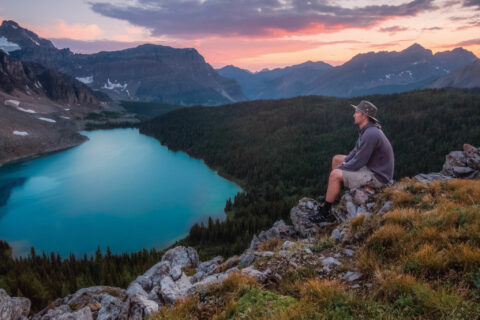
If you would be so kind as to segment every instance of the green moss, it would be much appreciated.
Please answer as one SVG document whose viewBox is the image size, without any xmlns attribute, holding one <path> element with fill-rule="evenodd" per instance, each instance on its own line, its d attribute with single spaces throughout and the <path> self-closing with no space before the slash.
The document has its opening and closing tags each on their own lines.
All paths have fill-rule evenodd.
<svg viewBox="0 0 480 320">
<path fill-rule="evenodd" d="M 335 244 L 334 240 L 332 239 L 325 239 L 327 240 L 323 240 L 313 246 L 312 246 L 311 250 L 314 252 L 320 252 L 326 249 L 333 247 Z"/>
<path fill-rule="evenodd" d="M 274 318 L 273 316 L 284 310 L 297 301 L 293 297 L 279 295 L 270 291 L 255 289 L 250 289 L 244 293 L 236 303 L 225 311 L 218 319 L 250 319 L 259 317 Z"/>
</svg>

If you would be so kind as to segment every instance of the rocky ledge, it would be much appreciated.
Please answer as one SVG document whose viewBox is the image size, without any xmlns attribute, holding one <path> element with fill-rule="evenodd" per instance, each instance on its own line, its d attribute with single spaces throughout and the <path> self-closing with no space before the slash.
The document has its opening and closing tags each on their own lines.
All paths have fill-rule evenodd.
<svg viewBox="0 0 480 320">
<path fill-rule="evenodd" d="M 296 207 L 291 209 L 290 215 L 293 225 L 287 225 L 282 221 L 278 221 L 269 229 L 254 236 L 248 249 L 239 256 L 234 256 L 225 261 L 219 256 L 207 261 L 201 262 L 195 249 L 188 247 L 178 246 L 166 252 L 160 261 L 135 280 L 125 289 L 103 286 L 85 288 L 63 298 L 57 299 L 42 311 L 29 318 L 35 320 L 51 320 L 70 319 L 85 320 L 144 319 L 155 314 L 164 306 L 169 306 L 186 297 L 200 292 L 206 286 L 224 281 L 231 273 L 240 273 L 262 283 L 276 282 L 282 279 L 282 273 L 290 267 L 297 267 L 307 263 L 319 272 L 319 277 L 338 281 L 355 290 L 366 290 L 372 286 L 357 270 L 350 270 L 351 260 L 358 248 L 357 235 L 351 230 L 352 220 L 365 216 L 382 215 L 392 207 L 392 202 L 387 199 L 382 191 L 366 187 L 348 190 L 333 209 L 337 221 L 333 223 L 314 224 L 308 218 L 319 204 L 316 200 L 308 198 L 301 199 Z M 463 151 L 456 151 L 449 154 L 440 173 L 419 174 L 413 178 L 421 182 L 462 177 L 474 178 L 480 176 L 480 149 L 465 144 Z M 11 298 L 0 288 L 0 319 L 25 320 L 29 314 L 30 302 L 27 298 Z M 319 244 L 314 237 L 326 231 L 331 235 Z M 390 188 L 401 188 L 401 186 L 394 186 Z M 340 244 L 333 248 L 334 243 Z"/>
</svg>

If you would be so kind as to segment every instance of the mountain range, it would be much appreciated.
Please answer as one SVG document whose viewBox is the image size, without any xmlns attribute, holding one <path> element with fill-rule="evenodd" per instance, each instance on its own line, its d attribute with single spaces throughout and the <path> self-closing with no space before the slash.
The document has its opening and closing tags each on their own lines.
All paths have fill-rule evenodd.
<svg viewBox="0 0 480 320">
<path fill-rule="evenodd" d="M 426 87 L 439 78 L 463 66 L 478 60 L 473 53 L 462 48 L 432 54 L 432 51 L 424 48 L 418 44 L 414 44 L 401 52 L 371 52 L 357 55 L 342 65 L 334 67 L 322 62 L 309 62 L 281 69 L 265 70 L 254 73 L 231 65 L 217 70 L 223 76 L 233 78 L 241 84 L 244 91 L 249 99 L 272 99 L 311 95 L 321 95 L 343 97 L 351 97 L 377 93 L 384 94 L 402 92 Z M 479 78 L 479 74 L 472 73 L 471 77 Z"/>
<path fill-rule="evenodd" d="M 76 54 L 67 49 L 58 49 L 48 40 L 40 38 L 32 32 L 23 28 L 13 21 L 4 20 L 0 28 L 0 44 L 8 44 L 9 55 L 23 61 L 31 61 L 39 63 L 46 67 L 72 76 L 95 90 L 102 91 L 115 100 L 150 101 L 183 105 L 201 104 L 206 105 L 215 105 L 235 102 L 245 99 L 240 86 L 233 80 L 222 77 L 213 69 L 195 49 L 180 49 L 164 46 L 148 44 L 129 49 L 109 52 L 101 52 L 94 54 Z"/>
<path fill-rule="evenodd" d="M 434 53 L 418 44 L 414 44 L 401 51 L 391 51 L 371 52 L 359 54 L 340 66 L 333 66 L 324 62 L 308 62 L 283 68 L 253 72 L 230 65 L 214 70 L 195 49 L 179 49 L 166 46 L 147 44 L 123 50 L 90 54 L 74 54 L 68 49 L 57 49 L 50 40 L 38 37 L 35 33 L 23 28 L 14 21 L 5 20 L 0 27 L 0 48 L 19 60 L 36 62 L 48 68 L 70 75 L 91 88 L 102 92 L 115 100 L 142 101 L 181 105 L 220 105 L 246 100 L 287 98 L 296 96 L 315 95 L 350 97 L 372 94 L 387 94 L 424 88 L 450 86 L 469 87 L 478 85 L 480 77 L 475 64 L 478 59 L 473 53 L 462 48 L 458 48 L 448 51 Z M 465 69 L 457 74 L 452 73 L 465 66 Z"/>
</svg>

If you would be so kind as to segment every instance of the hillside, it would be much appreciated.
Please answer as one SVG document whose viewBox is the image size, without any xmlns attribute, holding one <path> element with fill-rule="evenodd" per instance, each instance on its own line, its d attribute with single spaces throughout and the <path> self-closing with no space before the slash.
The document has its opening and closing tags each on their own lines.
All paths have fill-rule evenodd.
<svg viewBox="0 0 480 320">
<path fill-rule="evenodd" d="M 197 247 L 202 255 L 231 255 L 244 249 L 253 233 L 266 228 L 278 219 L 288 219 L 289 210 L 301 196 L 316 196 L 324 193 L 333 154 L 347 154 L 352 148 L 357 137 L 357 130 L 353 123 L 351 104 L 357 104 L 361 99 L 330 98 L 317 96 L 310 96 L 281 100 L 269 100 L 239 103 L 215 108 L 196 107 L 174 111 L 144 123 L 140 128 L 141 132 L 154 137 L 172 150 L 181 150 L 196 158 L 200 158 L 222 175 L 239 183 L 245 191 L 226 203 L 227 221 L 220 223 L 212 222 L 205 226 L 194 226 L 186 243 Z M 386 135 L 391 141 L 395 154 L 395 179 L 441 168 L 443 155 L 456 146 L 469 141 L 480 141 L 480 117 L 480 97 L 468 91 L 442 89 L 417 91 L 391 95 L 380 95 L 364 97 L 379 107 L 378 115 Z"/>
<path fill-rule="evenodd" d="M 101 110 L 105 105 L 105 97 L 69 76 L 45 68 L 38 64 L 19 61 L 0 50 L 0 165 L 13 160 L 74 146 L 87 139 L 76 132 L 80 129 L 76 120 L 84 118 L 87 114 Z"/>
<path fill-rule="evenodd" d="M 406 178 L 387 188 L 375 190 L 369 187 L 347 190 L 334 209 L 337 222 L 314 224 L 308 218 L 319 204 L 313 199 L 303 198 L 290 210 L 291 226 L 279 220 L 269 229 L 252 238 L 249 248 L 239 256 L 233 256 L 225 260 L 220 256 L 201 262 L 195 248 L 177 246 L 164 253 L 160 261 L 130 283 L 126 289 L 106 286 L 88 287 L 58 299 L 30 318 L 36 320 L 59 319 L 245 319 L 410 319 L 476 319 L 480 311 L 480 211 L 478 204 L 480 197 L 480 149 L 465 144 L 462 151 L 454 151 L 447 156 L 441 172 L 418 175 L 411 179 Z M 17 319 L 29 314 L 30 300 L 23 298 L 12 298 L 0 288 L 0 309 L 5 318 Z M 2 249 L 6 260 L 0 267 L 9 269 L 12 263 L 8 247 Z M 457 178 L 466 176 L 477 177 L 473 180 Z"/>
<path fill-rule="evenodd" d="M 476 60 L 440 78 L 428 86 L 431 88 L 452 87 L 463 88 L 467 88 L 480 87 L 480 60 Z"/>
</svg>

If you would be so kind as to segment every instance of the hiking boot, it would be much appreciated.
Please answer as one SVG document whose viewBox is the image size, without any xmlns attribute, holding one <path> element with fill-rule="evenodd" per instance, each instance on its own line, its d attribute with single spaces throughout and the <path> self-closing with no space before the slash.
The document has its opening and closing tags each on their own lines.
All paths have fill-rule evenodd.
<svg viewBox="0 0 480 320">
<path fill-rule="evenodd" d="M 321 222 L 325 222 L 330 221 L 332 217 L 335 219 L 331 213 L 331 210 L 326 208 L 324 205 L 325 204 L 323 204 L 318 207 L 318 211 L 313 215 L 309 217 L 309 220 L 315 223 Z"/>
</svg>

